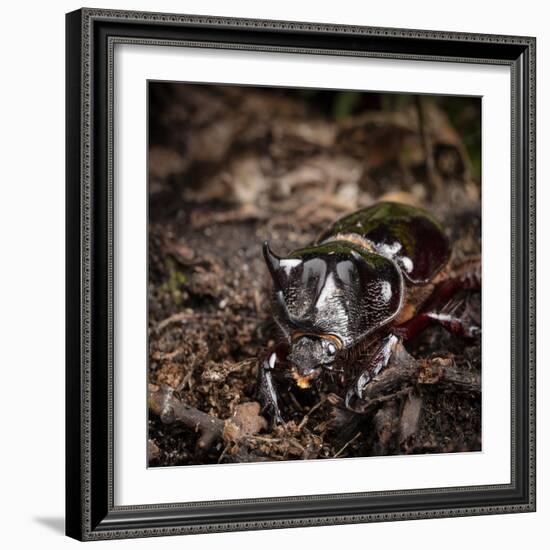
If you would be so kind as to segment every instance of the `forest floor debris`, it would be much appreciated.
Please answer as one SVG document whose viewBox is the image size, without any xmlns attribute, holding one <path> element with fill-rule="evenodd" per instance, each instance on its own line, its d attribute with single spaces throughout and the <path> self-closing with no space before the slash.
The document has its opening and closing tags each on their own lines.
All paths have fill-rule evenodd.
<svg viewBox="0 0 550 550">
<path fill-rule="evenodd" d="M 415 100 L 400 110 L 377 109 L 341 119 L 313 109 L 308 97 L 251 88 L 159 84 L 151 99 L 149 270 L 148 293 L 149 315 L 149 465 L 156 466 L 473 451 L 481 449 L 481 364 L 479 336 L 468 343 L 433 326 L 399 352 L 391 365 L 369 384 L 360 415 L 342 409 L 342 395 L 326 387 L 311 395 L 295 388 L 285 390 L 289 422 L 272 429 L 261 413 L 256 393 L 258 357 L 279 338 L 269 308 L 269 280 L 260 249 L 265 238 L 282 254 L 312 242 L 327 225 L 342 215 L 385 198 L 423 206 L 444 222 L 454 246 L 452 262 L 458 265 L 480 253 L 480 185 L 473 177 L 465 146 L 441 108 L 432 103 L 422 106 L 422 128 Z M 479 317 L 480 293 L 468 297 L 470 309 Z"/>
</svg>

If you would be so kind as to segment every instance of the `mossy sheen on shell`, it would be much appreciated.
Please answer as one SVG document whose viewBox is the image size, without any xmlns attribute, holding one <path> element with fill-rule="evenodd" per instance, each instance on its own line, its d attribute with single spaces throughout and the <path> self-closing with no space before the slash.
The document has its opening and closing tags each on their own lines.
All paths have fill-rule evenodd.
<svg viewBox="0 0 550 550">
<path fill-rule="evenodd" d="M 368 246 L 381 255 L 393 258 L 398 262 L 408 280 L 413 283 L 426 283 L 446 264 L 450 254 L 450 246 L 442 226 L 433 216 L 424 209 L 394 202 L 381 202 L 342 218 L 321 234 L 317 241 L 317 246 L 324 247 L 331 241 L 339 240 L 344 236 L 356 235 L 367 242 Z"/>
</svg>

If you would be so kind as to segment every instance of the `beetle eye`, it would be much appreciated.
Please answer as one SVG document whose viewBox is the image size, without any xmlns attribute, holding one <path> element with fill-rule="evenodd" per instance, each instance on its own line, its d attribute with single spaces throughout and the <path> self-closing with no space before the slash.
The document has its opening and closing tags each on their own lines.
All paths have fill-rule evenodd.
<svg viewBox="0 0 550 550">
<path fill-rule="evenodd" d="M 335 355 L 336 353 L 336 347 L 333 343 L 329 343 L 327 346 L 327 354 L 331 357 Z"/>
</svg>

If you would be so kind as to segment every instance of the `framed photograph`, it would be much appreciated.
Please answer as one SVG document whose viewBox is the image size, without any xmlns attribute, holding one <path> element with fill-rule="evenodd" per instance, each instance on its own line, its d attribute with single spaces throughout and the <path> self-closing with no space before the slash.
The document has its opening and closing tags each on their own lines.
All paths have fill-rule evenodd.
<svg viewBox="0 0 550 550">
<path fill-rule="evenodd" d="M 523 37 L 84 9 L 67 14 L 67 439 L 66 530 L 70 537 L 88 540 L 535 511 L 535 38 Z"/>
</svg>

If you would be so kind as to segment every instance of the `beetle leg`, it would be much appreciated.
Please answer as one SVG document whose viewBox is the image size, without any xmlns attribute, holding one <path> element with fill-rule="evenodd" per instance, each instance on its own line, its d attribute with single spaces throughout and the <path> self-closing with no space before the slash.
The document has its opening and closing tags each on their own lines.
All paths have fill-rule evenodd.
<svg viewBox="0 0 550 550">
<path fill-rule="evenodd" d="M 477 291 L 481 290 L 481 264 L 479 260 L 473 260 L 466 263 L 457 269 L 454 277 L 438 284 L 433 293 L 420 312 L 414 317 L 396 328 L 396 332 L 405 340 L 413 338 L 435 321 L 453 334 L 467 338 L 476 337 L 480 332 L 480 328 L 471 321 L 467 302 L 462 299 L 452 299 L 460 290 Z M 465 309 L 460 313 L 460 307 L 465 303 Z"/>
<path fill-rule="evenodd" d="M 424 311 L 434 311 L 441 310 L 460 290 L 475 291 L 481 290 L 481 263 L 479 259 L 474 259 L 464 263 L 456 269 L 453 277 L 441 282 L 437 285 L 428 301 L 425 305 Z"/>
<path fill-rule="evenodd" d="M 450 333 L 465 338 L 475 338 L 481 333 L 481 329 L 472 321 L 467 301 L 465 309 L 460 311 L 465 301 L 456 299 L 449 302 L 439 310 L 425 310 L 409 321 L 396 328 L 396 332 L 405 340 L 413 338 L 428 326 L 433 323 L 438 323 Z"/>
<path fill-rule="evenodd" d="M 273 376 L 273 371 L 278 360 L 276 351 L 273 351 L 263 360 L 260 366 L 259 397 L 262 404 L 262 411 L 268 414 L 275 425 L 284 423 L 278 403 L 278 397 L 276 387 Z"/>
<path fill-rule="evenodd" d="M 467 302 L 465 308 L 461 313 L 460 309 L 463 302 L 459 300 L 450 301 L 440 312 L 427 312 L 426 315 L 430 321 L 438 323 L 451 333 L 466 338 L 475 338 L 481 333 L 481 329 L 470 320 L 471 316 Z"/>
<path fill-rule="evenodd" d="M 477 325 L 470 324 L 459 317 L 455 317 L 451 315 L 443 313 L 428 313 L 427 316 L 433 321 L 438 323 L 448 331 L 464 338 L 475 338 L 481 333 L 481 329 Z"/>
<path fill-rule="evenodd" d="M 345 403 L 346 408 L 350 410 L 354 410 L 352 402 L 356 399 L 363 399 L 364 389 L 369 382 L 385 368 L 388 364 L 399 338 L 397 335 L 392 333 L 383 339 L 381 343 L 369 357 L 365 368 L 357 378 L 346 394 Z"/>
</svg>

